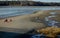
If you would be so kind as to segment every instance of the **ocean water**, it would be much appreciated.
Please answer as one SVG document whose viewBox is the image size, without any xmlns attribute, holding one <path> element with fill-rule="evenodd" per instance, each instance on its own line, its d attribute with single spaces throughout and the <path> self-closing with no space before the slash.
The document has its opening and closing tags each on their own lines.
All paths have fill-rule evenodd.
<svg viewBox="0 0 60 38">
<path fill-rule="evenodd" d="M 4 7 L 0 7 L 0 18 L 3 18 L 11 16 L 21 15 L 30 14 L 36 11 L 41 10 L 60 10 L 60 7 L 56 6 L 46 6 L 44 7 L 45 6 L 36 7 L 32 6 L 34 7 L 30 6 L 29 7 L 27 6 L 24 7 L 23 5 L 23 7 L 19 6 L 11 6 L 13 7 L 9 6 L 2 6 Z"/>
</svg>

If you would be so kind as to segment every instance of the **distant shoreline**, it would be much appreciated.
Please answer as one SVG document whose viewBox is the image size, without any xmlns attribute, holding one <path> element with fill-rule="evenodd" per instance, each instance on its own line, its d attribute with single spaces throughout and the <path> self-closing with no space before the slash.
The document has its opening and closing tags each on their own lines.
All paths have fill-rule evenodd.
<svg viewBox="0 0 60 38">
<path fill-rule="evenodd" d="M 60 3 L 54 2 L 49 2 L 51 3 L 46 2 L 42 2 L 30 1 L 0 1 L 0 6 L 60 6 Z"/>
<path fill-rule="evenodd" d="M 1 7 L 60 7 L 60 6 L 0 6 Z"/>
</svg>

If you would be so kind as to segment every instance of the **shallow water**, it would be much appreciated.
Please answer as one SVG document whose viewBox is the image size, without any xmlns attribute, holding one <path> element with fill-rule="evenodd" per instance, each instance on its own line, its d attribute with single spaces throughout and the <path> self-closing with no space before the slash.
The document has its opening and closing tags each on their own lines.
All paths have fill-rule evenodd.
<svg viewBox="0 0 60 38">
<path fill-rule="evenodd" d="M 60 10 L 60 7 L 54 6 L 55 7 L 51 6 L 44 6 L 46 7 L 42 6 L 38 7 L 31 7 L 33 6 L 26 7 L 28 6 L 23 7 L 19 6 L 21 7 L 17 6 L 11 6 L 13 7 L 9 6 L 2 6 L 4 7 L 0 7 L 0 18 L 2 18 L 12 16 L 21 15 L 30 14 L 36 11 L 41 10 Z"/>
</svg>

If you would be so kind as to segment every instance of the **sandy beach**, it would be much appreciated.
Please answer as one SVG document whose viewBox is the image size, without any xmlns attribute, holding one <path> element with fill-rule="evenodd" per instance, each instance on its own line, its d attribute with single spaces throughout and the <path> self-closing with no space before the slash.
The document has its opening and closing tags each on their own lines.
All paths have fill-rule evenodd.
<svg viewBox="0 0 60 38">
<path fill-rule="evenodd" d="M 32 22 L 30 21 L 31 18 L 30 18 L 30 15 L 22 15 L 22 16 L 11 17 L 6 19 L 12 19 L 13 21 L 8 23 L 4 22 L 5 19 L 0 20 L 0 27 L 2 28 L 0 29 L 1 31 L 9 31 L 9 32 L 12 31 L 15 32 L 16 31 L 16 29 L 19 29 L 25 31 L 25 30 L 28 30 L 29 31 L 29 30 L 35 29 L 39 27 L 45 27 L 44 24 L 41 23 Z M 18 32 L 20 32 L 19 30 Z M 10 28 L 10 31 L 9 28 Z M 11 29 L 11 28 L 13 28 Z M 3 29 L 4 28 L 4 29 Z M 3 29 L 3 30 L 2 29 Z M 13 30 L 12 30 L 13 29 Z"/>
<path fill-rule="evenodd" d="M 41 19 L 45 19 L 43 18 L 49 15 L 49 12 L 55 12 L 53 11 L 58 12 L 60 12 L 58 9 L 58 11 L 56 10 L 52 11 L 37 11 L 36 13 L 24 15 L 12 17 L 6 18 L 0 20 L 0 31 L 15 32 L 20 33 L 25 33 L 29 31 L 29 30 L 41 28 L 47 27 L 46 26 L 44 23 L 32 22 L 31 19 L 36 17 L 39 17 Z M 9 19 L 7 20 L 12 19 L 12 22 L 8 22 L 8 23 L 3 21 L 6 19 Z M 60 18 L 59 17 L 59 19 L 60 19 Z M 34 20 L 35 19 L 33 19 L 33 20 Z"/>
</svg>

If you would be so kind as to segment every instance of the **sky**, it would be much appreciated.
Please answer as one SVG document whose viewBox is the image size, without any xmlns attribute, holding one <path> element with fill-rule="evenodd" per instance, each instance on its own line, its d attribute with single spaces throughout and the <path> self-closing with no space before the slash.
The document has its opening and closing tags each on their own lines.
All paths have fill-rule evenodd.
<svg viewBox="0 0 60 38">
<path fill-rule="evenodd" d="M 47 2 L 60 2 L 60 0 L 34 0 L 32 1 L 36 1 Z"/>
</svg>

